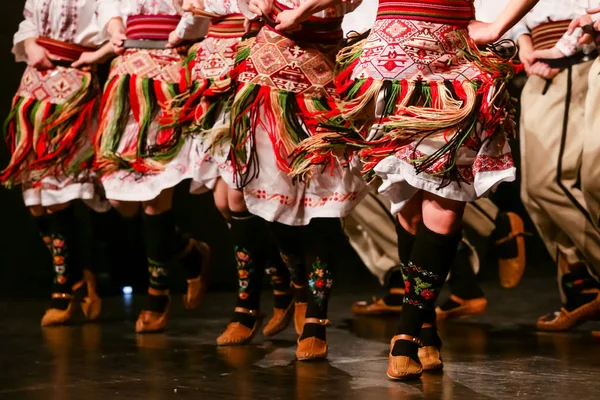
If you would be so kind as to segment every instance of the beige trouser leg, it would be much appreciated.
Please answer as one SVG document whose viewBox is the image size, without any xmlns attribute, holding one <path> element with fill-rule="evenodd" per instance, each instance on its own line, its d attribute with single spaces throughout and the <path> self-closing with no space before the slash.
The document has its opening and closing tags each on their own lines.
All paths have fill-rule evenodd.
<svg viewBox="0 0 600 400">
<path fill-rule="evenodd" d="M 595 60 L 588 76 L 588 92 L 586 101 L 585 122 L 585 131 L 582 161 L 581 178 L 582 190 L 584 194 L 587 206 L 593 223 L 598 227 L 600 216 L 600 58 Z"/>
<path fill-rule="evenodd" d="M 365 198 L 344 221 L 345 230 L 353 247 L 363 262 L 371 272 L 383 284 L 386 273 L 393 267 L 399 264 L 397 241 L 394 218 L 389 212 L 390 204 L 387 198 L 372 191 Z"/>
<path fill-rule="evenodd" d="M 575 263 L 583 257 L 596 268 L 600 268 L 600 233 L 589 221 L 589 215 L 583 194 L 578 185 L 583 147 L 584 112 L 587 89 L 587 77 L 592 61 L 572 67 L 571 75 L 567 69 L 555 77 L 545 94 L 546 81 L 538 77 L 530 77 L 521 96 L 522 113 L 520 137 L 522 164 L 522 199 L 540 235 L 552 257 L 556 259 L 559 252 L 563 253 L 569 263 Z M 563 130 L 567 89 L 571 80 L 571 98 L 566 129 Z"/>
<path fill-rule="evenodd" d="M 495 221 L 499 212 L 498 208 L 489 198 L 481 198 L 472 203 L 467 204 L 463 218 L 463 224 L 474 229 L 477 233 L 483 237 L 490 237 L 495 229 Z"/>
</svg>

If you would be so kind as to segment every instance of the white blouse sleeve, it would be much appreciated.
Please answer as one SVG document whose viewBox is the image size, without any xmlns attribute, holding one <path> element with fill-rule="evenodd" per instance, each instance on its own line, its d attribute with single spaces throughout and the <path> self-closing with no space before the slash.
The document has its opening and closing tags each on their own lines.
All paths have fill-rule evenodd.
<svg viewBox="0 0 600 400">
<path fill-rule="evenodd" d="M 102 36 L 107 36 L 107 25 L 112 19 L 122 17 L 122 13 L 121 11 L 122 7 L 121 0 L 97 0 L 97 22 Z"/>
<path fill-rule="evenodd" d="M 20 23 L 19 28 L 15 35 L 13 40 L 14 46 L 12 50 L 17 62 L 26 62 L 27 58 L 24 46 L 24 42 L 26 39 L 39 37 L 40 33 L 36 21 L 35 15 L 36 9 L 35 4 L 35 0 L 27 0 L 24 9 L 24 20 Z"/>
<path fill-rule="evenodd" d="M 210 21 L 208 19 L 200 17 L 195 17 L 192 13 L 186 12 L 182 16 L 180 21 L 175 31 L 178 37 L 182 39 L 191 40 L 201 38 L 205 36 L 207 32 Z"/>
</svg>

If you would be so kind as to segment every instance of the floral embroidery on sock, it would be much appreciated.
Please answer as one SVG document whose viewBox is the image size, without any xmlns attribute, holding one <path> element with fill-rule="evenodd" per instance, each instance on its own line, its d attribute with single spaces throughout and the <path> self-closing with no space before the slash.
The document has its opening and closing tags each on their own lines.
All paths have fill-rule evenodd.
<svg viewBox="0 0 600 400">
<path fill-rule="evenodd" d="M 168 268 L 164 265 L 148 258 L 149 265 L 150 283 L 150 287 L 159 290 L 164 290 L 168 289 L 168 281 L 167 283 L 169 273 Z"/>
<path fill-rule="evenodd" d="M 332 286 L 332 280 L 331 273 L 326 263 L 322 263 L 318 257 L 313 264 L 311 273 L 309 275 L 308 284 L 315 301 L 319 305 L 321 305 L 327 296 Z"/>
<path fill-rule="evenodd" d="M 53 258 L 53 262 L 55 273 L 55 283 L 62 285 L 67 284 L 66 267 L 66 262 L 67 250 L 65 244 L 64 238 L 59 235 L 55 235 L 51 242 L 51 249 Z"/>
<path fill-rule="evenodd" d="M 236 245 L 234 248 L 235 250 L 236 262 L 238 274 L 238 281 L 239 285 L 238 292 L 239 297 L 241 300 L 245 300 L 249 298 L 250 294 L 248 292 L 251 276 L 251 269 L 253 265 L 253 261 L 251 257 L 249 252 L 245 249 Z"/>
<path fill-rule="evenodd" d="M 404 303 L 422 308 L 431 308 L 432 305 L 428 303 L 436 299 L 442 286 L 440 283 L 440 277 L 436 274 L 426 270 L 419 266 L 415 265 L 410 261 L 406 270 Z"/>
</svg>

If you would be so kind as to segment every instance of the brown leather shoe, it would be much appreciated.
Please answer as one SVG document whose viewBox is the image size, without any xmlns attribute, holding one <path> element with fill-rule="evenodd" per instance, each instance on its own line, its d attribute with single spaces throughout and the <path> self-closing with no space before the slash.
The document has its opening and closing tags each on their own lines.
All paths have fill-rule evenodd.
<svg viewBox="0 0 600 400">
<path fill-rule="evenodd" d="M 96 280 L 95 276 L 90 270 L 84 269 L 83 273 L 85 282 L 87 286 L 88 297 L 81 299 L 81 308 L 85 317 L 89 321 L 95 321 L 99 316 L 101 312 L 102 308 L 102 302 L 101 298 L 97 295 L 97 287 Z"/>
<path fill-rule="evenodd" d="M 401 334 L 393 337 L 391 341 L 390 348 L 387 375 L 391 380 L 406 380 L 417 379 L 421 376 L 423 369 L 422 365 L 411 358 L 407 356 L 392 356 L 392 350 L 397 340 L 405 340 L 414 342 L 420 345 L 419 339 L 408 335 Z"/>
<path fill-rule="evenodd" d="M 292 317 L 294 313 L 294 303 L 292 298 L 292 300 L 287 308 L 287 309 L 274 308 L 273 317 L 269 320 L 267 324 L 263 330 L 263 335 L 267 337 L 272 337 L 276 335 L 286 329 L 289 325 L 291 321 Z"/>
<path fill-rule="evenodd" d="M 47 309 L 41 321 L 41 326 L 44 327 L 52 326 L 61 325 L 67 324 L 71 319 L 75 313 L 78 303 L 73 299 L 72 295 L 68 294 L 54 293 L 51 298 L 60 298 L 69 300 L 69 304 L 67 309 L 63 310 L 52 308 Z"/>
<path fill-rule="evenodd" d="M 136 322 L 136 333 L 151 333 L 160 332 L 164 331 L 167 325 L 169 309 L 170 309 L 170 296 L 169 300 L 165 309 L 164 312 L 160 312 L 144 310 L 141 312 Z"/>
<path fill-rule="evenodd" d="M 295 309 L 294 314 L 294 323 L 296 332 L 299 337 L 302 334 L 305 322 L 306 317 L 307 303 L 295 303 L 294 305 Z"/>
<path fill-rule="evenodd" d="M 234 309 L 236 313 L 244 313 L 255 317 L 255 322 L 252 330 L 239 322 L 233 322 L 229 323 L 225 331 L 217 339 L 217 346 L 244 345 L 250 343 L 256 334 L 263 322 L 264 317 L 258 310 L 250 310 L 238 307 Z"/>
<path fill-rule="evenodd" d="M 442 321 L 448 319 L 481 314 L 484 313 L 487 307 L 487 302 L 486 298 L 480 298 L 468 300 L 465 300 L 451 294 L 449 299 L 458 304 L 458 306 L 449 310 L 444 311 L 439 307 L 436 308 L 437 321 Z"/>
<path fill-rule="evenodd" d="M 397 306 L 387 305 L 382 298 L 378 299 L 374 297 L 372 303 L 364 301 L 355 302 L 352 307 L 352 311 L 355 315 L 360 316 L 370 316 L 393 315 L 400 314 L 402 311 L 402 306 Z"/>
<path fill-rule="evenodd" d="M 185 309 L 192 310 L 199 306 L 206 292 L 208 277 L 210 270 L 211 250 L 207 243 L 190 239 L 190 245 L 194 248 L 190 251 L 196 250 L 201 254 L 202 258 L 201 275 L 196 278 L 187 280 L 187 291 L 183 299 Z"/>
<path fill-rule="evenodd" d="M 424 346 L 418 349 L 418 354 L 419 360 L 421 363 L 423 371 L 434 371 L 443 369 L 443 364 L 440 352 L 440 350 L 434 346 Z"/>
<path fill-rule="evenodd" d="M 526 235 L 522 218 L 518 214 L 511 212 L 506 213 L 510 226 L 510 230 L 507 235 L 495 241 L 497 246 L 512 241 L 514 242 L 517 249 L 517 255 L 513 258 L 499 258 L 499 276 L 501 285 L 506 288 L 512 288 L 518 285 L 524 273 L 526 263 L 525 236 Z"/>
<path fill-rule="evenodd" d="M 422 344 L 418 351 L 418 357 L 424 371 L 435 371 L 443 369 L 443 364 L 441 355 L 440 348 L 430 345 L 426 346 Z M 429 323 L 424 323 L 421 329 L 434 328 L 433 324 Z"/>
<path fill-rule="evenodd" d="M 564 308 L 557 312 L 540 317 L 536 324 L 537 329 L 543 331 L 566 331 L 577 325 L 596 318 L 600 315 L 600 290 L 596 289 L 583 290 L 582 293 L 585 294 L 597 293 L 597 298 L 571 311 L 569 311 Z"/>
<path fill-rule="evenodd" d="M 298 341 L 298 344 L 296 354 L 297 361 L 313 361 L 326 359 L 328 355 L 328 342 L 315 337 L 309 337 Z M 324 326 L 332 325 L 330 321 L 325 319 L 311 318 L 306 318 L 304 323 L 317 324 Z"/>
</svg>

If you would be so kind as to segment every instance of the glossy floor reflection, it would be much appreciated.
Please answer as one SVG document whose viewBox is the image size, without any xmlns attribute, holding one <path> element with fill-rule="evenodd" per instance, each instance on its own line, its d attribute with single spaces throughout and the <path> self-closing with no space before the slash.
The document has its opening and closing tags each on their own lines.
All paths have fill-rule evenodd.
<svg viewBox="0 0 600 400">
<path fill-rule="evenodd" d="M 164 334 L 138 335 L 132 333 L 139 299 L 108 299 L 103 317 L 99 323 L 42 329 L 37 325 L 45 304 L 41 302 L 5 302 L 0 305 L 1 324 L 0 337 L 0 399 L 155 399 L 178 398 L 214 399 L 374 399 L 505 399 L 509 398 L 544 399 L 597 399 L 600 391 L 600 340 L 590 336 L 590 329 L 600 329 L 599 323 L 589 323 L 568 334 L 539 334 L 532 329 L 535 318 L 556 306 L 558 300 L 552 279 L 528 279 L 516 290 L 505 291 L 492 285 L 485 287 L 491 305 L 485 316 L 445 324 L 443 328 L 445 369 L 443 373 L 423 376 L 422 380 L 407 384 L 391 382 L 386 379 L 388 343 L 396 323 L 395 319 L 353 318 L 348 309 L 352 300 L 372 294 L 366 290 L 339 289 L 332 305 L 334 326 L 329 330 L 330 358 L 328 362 L 300 363 L 294 361 L 295 339 L 292 327 L 272 341 L 266 341 L 259 335 L 252 346 L 217 348 L 213 342 L 226 324 L 233 298 L 225 293 L 209 295 L 202 310 L 188 314 L 180 307 L 175 308 L 169 331 Z M 265 311 L 270 300 L 265 296 Z"/>
</svg>

